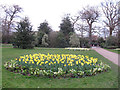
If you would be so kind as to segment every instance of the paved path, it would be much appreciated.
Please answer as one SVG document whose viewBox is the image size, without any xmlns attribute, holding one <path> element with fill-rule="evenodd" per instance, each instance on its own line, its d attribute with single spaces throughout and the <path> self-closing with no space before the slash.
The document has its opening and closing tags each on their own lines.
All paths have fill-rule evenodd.
<svg viewBox="0 0 120 90">
<path fill-rule="evenodd" d="M 120 61 L 118 61 L 120 58 L 120 54 L 119 54 L 112 52 L 109 51 L 99 47 L 93 47 L 92 49 L 94 50 L 109 60 L 116 64 L 120 66 Z"/>
</svg>

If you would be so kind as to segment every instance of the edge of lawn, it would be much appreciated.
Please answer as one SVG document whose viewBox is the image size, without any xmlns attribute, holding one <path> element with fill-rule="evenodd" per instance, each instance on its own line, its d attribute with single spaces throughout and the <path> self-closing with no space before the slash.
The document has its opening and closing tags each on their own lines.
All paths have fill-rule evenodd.
<svg viewBox="0 0 120 90">
<path fill-rule="evenodd" d="M 102 48 L 104 49 L 114 53 L 120 54 L 120 50 L 116 50 L 112 49 Z"/>
<path fill-rule="evenodd" d="M 107 64 L 111 66 L 111 68 L 113 71 L 114 72 L 118 73 L 120 76 L 120 67 L 117 67 L 119 66 L 115 64 L 111 61 L 105 58 L 106 59 L 100 60 Z M 94 53 L 97 53 L 99 57 L 103 56 L 102 57 L 104 56 L 101 55 L 94 50 L 92 50 L 96 52 Z M 120 85 L 120 81 L 119 83 L 120 79 L 120 77 L 118 77 L 118 82 L 119 84 L 117 85 Z M 41 47 L 40 49 L 42 49 Z M 50 49 L 52 49 L 51 47 Z M 61 49 L 63 49 L 62 47 Z M 118 72 L 119 70 L 119 74 Z M 57 49 L 57 48 L 56 47 L 56 49 Z M 100 55 L 100 56 L 99 56 L 99 55 Z M 119 88 L 120 88 L 120 87 L 119 87 Z"/>
<path fill-rule="evenodd" d="M 103 60 L 102 61 L 110 66 L 111 68 L 114 72 L 118 72 L 118 88 L 120 88 L 120 65 L 119 67 L 116 63 L 115 65 L 114 63 L 103 56 L 105 59 Z M 97 52 L 94 50 L 94 51 L 100 55 L 101 57 L 102 55 Z M 120 64 L 120 61 L 118 60 L 118 64 Z M 118 57 L 119 60 L 120 57 Z M 107 49 L 106 48 L 106 50 L 107 50 Z M 108 49 L 108 51 L 109 51 L 109 50 Z M 115 53 L 115 52 L 114 51 L 114 53 Z M 117 54 L 118 54 L 118 53 L 117 52 Z"/>
</svg>

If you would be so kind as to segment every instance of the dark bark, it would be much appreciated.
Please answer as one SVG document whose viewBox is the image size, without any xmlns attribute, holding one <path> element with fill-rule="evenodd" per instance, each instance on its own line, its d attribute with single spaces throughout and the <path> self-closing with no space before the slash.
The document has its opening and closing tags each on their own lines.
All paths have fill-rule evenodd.
<svg viewBox="0 0 120 90">
<path fill-rule="evenodd" d="M 118 14 L 118 3 L 117 2 L 109 1 L 105 1 L 107 2 L 102 2 L 101 5 L 102 6 L 102 10 L 107 20 L 104 20 L 104 24 L 105 23 L 108 28 L 109 26 L 109 36 L 112 36 L 112 32 L 114 31 L 116 26 L 118 25 L 119 21 L 117 20 Z"/>
<path fill-rule="evenodd" d="M 113 32 L 115 27 L 109 27 L 109 32 L 110 30 L 109 35 L 110 36 L 112 36 L 112 32 Z"/>
<path fill-rule="evenodd" d="M 91 43 L 92 45 L 92 31 L 91 33 L 92 29 L 92 24 L 89 24 L 89 45 L 92 46 Z"/>
<path fill-rule="evenodd" d="M 3 28 L 2 29 L 5 34 L 4 38 L 5 36 L 5 43 L 8 43 L 10 40 L 10 31 L 12 27 L 11 26 L 13 23 L 13 19 L 19 17 L 16 15 L 22 11 L 22 8 L 17 5 L 12 5 L 14 6 L 10 6 L 7 8 L 6 6 L 2 6 L 3 9 L 5 13 L 5 18 L 3 18 L 3 27 L 2 25 Z M 4 35 L 4 34 L 3 33 L 3 35 Z"/>
</svg>

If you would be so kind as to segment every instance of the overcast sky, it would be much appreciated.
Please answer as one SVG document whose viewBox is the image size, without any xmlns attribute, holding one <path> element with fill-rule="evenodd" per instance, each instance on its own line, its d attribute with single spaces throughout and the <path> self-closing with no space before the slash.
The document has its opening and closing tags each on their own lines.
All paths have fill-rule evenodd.
<svg viewBox="0 0 120 90">
<path fill-rule="evenodd" d="M 58 31 L 59 29 L 60 24 L 63 16 L 68 13 L 69 13 L 73 16 L 77 14 L 78 12 L 78 11 L 82 10 L 82 8 L 88 5 L 93 6 L 100 6 L 100 3 L 106 0 L 0 0 L 0 4 L 4 4 L 11 5 L 16 4 L 23 8 L 24 11 L 22 12 L 22 16 L 28 16 L 30 20 L 31 24 L 32 23 L 34 30 L 37 30 L 37 28 L 40 24 L 41 23 L 45 20 L 47 20 L 49 24 L 53 30 Z"/>
</svg>

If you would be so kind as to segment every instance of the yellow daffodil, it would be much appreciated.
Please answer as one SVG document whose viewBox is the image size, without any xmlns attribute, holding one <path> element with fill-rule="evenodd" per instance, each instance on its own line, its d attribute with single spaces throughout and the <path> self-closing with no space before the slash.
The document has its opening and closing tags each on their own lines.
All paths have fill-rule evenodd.
<svg viewBox="0 0 120 90">
<path fill-rule="evenodd" d="M 44 63 L 47 64 L 49 62 L 47 61 Z"/>
<path fill-rule="evenodd" d="M 21 61 L 20 57 L 19 59 L 19 63 Z"/>
<path fill-rule="evenodd" d="M 70 62 L 68 65 L 70 66 Z"/>
<path fill-rule="evenodd" d="M 66 65 L 67 64 L 63 65 L 66 66 Z"/>
<path fill-rule="evenodd" d="M 68 54 L 60 54 L 62 55 L 58 54 L 50 54 L 48 53 L 47 55 L 43 54 L 38 53 L 40 54 L 36 54 L 30 55 L 32 54 L 28 55 L 20 56 L 20 58 L 19 59 L 15 58 L 15 60 L 18 60 L 20 62 L 25 62 L 27 64 L 34 64 L 42 66 L 43 65 L 47 65 L 45 64 L 49 65 L 56 64 L 62 64 L 60 63 L 64 64 L 65 67 L 70 66 L 79 65 L 80 63 L 83 67 L 85 65 L 83 64 L 91 65 L 91 64 L 95 65 L 97 63 L 98 59 L 96 58 L 91 57 L 82 55 L 78 55 Z"/>
<path fill-rule="evenodd" d="M 44 62 L 41 62 L 41 64 L 44 64 Z"/>
<path fill-rule="evenodd" d="M 76 64 L 78 64 L 78 61 L 76 61 Z"/>
<path fill-rule="evenodd" d="M 82 66 L 85 64 L 81 63 Z"/>
<path fill-rule="evenodd" d="M 27 63 L 26 60 L 25 63 Z"/>
</svg>

